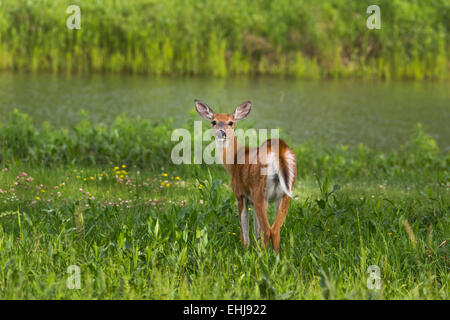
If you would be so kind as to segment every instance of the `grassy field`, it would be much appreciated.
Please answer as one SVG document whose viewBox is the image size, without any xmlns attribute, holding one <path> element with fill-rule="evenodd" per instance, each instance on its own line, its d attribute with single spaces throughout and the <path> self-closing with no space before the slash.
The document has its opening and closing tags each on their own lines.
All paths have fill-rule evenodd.
<svg viewBox="0 0 450 320">
<path fill-rule="evenodd" d="M 64 0 L 2 0 L 0 6 L 0 70 L 41 71 L 60 73 L 121 72 L 158 75 L 210 75 L 214 76 L 270 74 L 294 76 L 300 78 L 338 78 L 345 77 L 399 79 L 448 79 L 449 72 L 449 2 L 445 0 L 422 1 L 400 0 L 380 0 L 376 2 L 381 11 L 381 30 L 370 30 L 365 26 L 369 15 L 366 11 L 373 1 L 324 0 L 316 1 L 292 0 L 269 1 L 175 0 L 155 1 L 151 0 L 75 1 L 81 9 L 81 30 L 67 30 L 66 21 L 70 15 L 65 11 L 74 1 Z"/>
<path fill-rule="evenodd" d="M 35 126 L 30 118 L 14 111 L 0 127 L 0 299 L 60 299 L 69 298 L 92 299 L 405 299 L 449 299 L 449 201 L 450 179 L 448 171 L 449 156 L 441 152 L 435 142 L 418 125 L 409 141 L 395 152 L 383 153 L 363 147 L 342 146 L 328 147 L 312 143 L 295 146 L 300 168 L 299 179 L 281 237 L 280 255 L 259 249 L 255 240 L 248 251 L 242 249 L 236 203 L 229 186 L 229 178 L 220 166 L 193 165 L 179 166 L 170 165 L 170 122 L 157 125 L 146 120 L 121 117 L 109 126 L 90 124 L 87 117 L 72 130 L 54 129 L 47 125 Z M 77 265 L 81 272 L 81 288 L 70 290 L 67 286 L 67 267 Z M 368 269 L 372 264 L 380 268 L 381 288 L 373 291 L 367 287 Z M 270 217 L 275 217 L 272 207 Z"/>
</svg>

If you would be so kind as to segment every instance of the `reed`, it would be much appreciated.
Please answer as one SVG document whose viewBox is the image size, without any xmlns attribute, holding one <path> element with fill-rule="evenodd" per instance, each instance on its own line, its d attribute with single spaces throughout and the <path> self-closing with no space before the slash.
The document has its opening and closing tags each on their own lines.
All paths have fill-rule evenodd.
<svg viewBox="0 0 450 320">
<path fill-rule="evenodd" d="M 282 75 L 303 78 L 337 78 L 346 77 L 398 79 L 448 79 L 448 59 L 449 45 L 446 1 L 380 1 L 382 30 L 370 30 L 366 28 L 366 7 L 372 3 L 364 1 L 326 0 L 318 1 L 286 0 L 276 1 L 224 1 L 216 0 L 194 1 L 173 0 L 161 1 L 136 0 L 94 1 L 83 0 L 77 1 L 81 9 L 81 30 L 68 30 L 66 26 L 66 7 L 73 2 L 65 0 L 2 0 L 0 7 L 0 70 L 41 71 L 60 73 L 119 72 L 158 75 L 209 75 L 219 77 L 238 75 Z"/>
</svg>

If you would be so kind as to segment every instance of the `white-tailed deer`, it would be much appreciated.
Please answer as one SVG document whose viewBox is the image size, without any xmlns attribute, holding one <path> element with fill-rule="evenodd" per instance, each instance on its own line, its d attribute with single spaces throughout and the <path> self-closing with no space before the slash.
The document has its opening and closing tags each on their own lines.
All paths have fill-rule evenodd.
<svg viewBox="0 0 450 320">
<path fill-rule="evenodd" d="M 254 148 L 239 145 L 235 135 L 234 128 L 236 121 L 246 118 L 251 111 L 251 102 L 247 101 L 237 107 L 233 114 L 216 113 L 207 105 L 195 99 L 196 109 L 200 116 L 208 120 L 212 123 L 215 138 L 217 145 L 217 151 L 222 153 L 223 165 L 231 176 L 231 187 L 237 199 L 241 229 L 241 239 L 243 246 L 248 247 L 250 242 L 249 237 L 249 225 L 248 204 L 252 199 L 254 206 L 254 233 L 258 240 L 260 229 L 263 233 L 264 245 L 267 249 L 271 238 L 274 250 L 279 254 L 280 230 L 288 211 L 290 200 L 297 173 L 297 166 L 295 154 L 282 139 L 271 139 L 266 141 L 258 147 Z M 275 201 L 277 213 L 274 223 L 271 227 L 266 213 L 269 201 Z"/>
</svg>

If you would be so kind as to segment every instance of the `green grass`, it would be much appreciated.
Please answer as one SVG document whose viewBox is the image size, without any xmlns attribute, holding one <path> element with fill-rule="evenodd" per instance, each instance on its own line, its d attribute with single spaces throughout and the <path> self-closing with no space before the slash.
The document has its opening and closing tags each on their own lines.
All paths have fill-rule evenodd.
<svg viewBox="0 0 450 320">
<path fill-rule="evenodd" d="M 119 182 L 111 170 L 96 168 L 76 169 L 60 167 L 52 169 L 34 168 L 25 172 L 35 179 L 30 184 L 20 177 L 24 168 L 12 168 L 1 174 L 1 185 L 5 192 L 0 195 L 0 299 L 27 299 L 34 298 L 55 299 L 70 298 L 93 299 L 224 299 L 306 299 L 448 299 L 449 290 L 448 255 L 448 186 L 435 185 L 408 187 L 400 183 L 388 183 L 382 187 L 373 181 L 346 183 L 325 200 L 325 194 L 314 181 L 301 179 L 282 231 L 281 253 L 278 258 L 272 250 L 260 251 L 255 240 L 248 251 L 241 248 L 238 217 L 234 199 L 226 180 L 195 178 L 186 173 L 178 179 L 171 173 L 164 177 L 165 169 L 158 172 L 131 170 L 125 175 L 133 182 L 128 185 Z M 81 268 L 81 290 L 70 290 L 66 287 L 67 267 L 74 264 Z M 381 268 L 382 288 L 374 291 L 367 288 L 367 269 L 372 264 Z M 413 243 L 404 226 L 406 220 L 411 227 L 415 238 Z M 213 169 L 212 174 L 220 179 L 225 177 L 222 170 Z M 160 188 L 161 182 L 166 180 L 172 185 Z"/>
<path fill-rule="evenodd" d="M 270 74 L 294 76 L 300 78 L 340 78 L 345 77 L 399 79 L 448 79 L 449 26 L 447 20 L 450 7 L 447 0 L 421 1 L 397 0 L 381 0 L 376 3 L 381 8 L 381 30 L 370 30 L 365 26 L 369 15 L 365 11 L 372 1 L 323 0 L 319 1 L 289 0 L 272 1 L 170 0 L 163 1 L 141 0 L 90 1 L 86 0 L 77 1 L 81 9 L 81 30 L 67 30 L 67 8 L 74 1 L 64 0 L 2 0 L 0 7 L 0 70 L 16 70 L 33 72 L 76 73 L 105 72 L 163 75 L 210 75 L 214 76 Z"/>
<path fill-rule="evenodd" d="M 259 249 L 255 238 L 249 251 L 241 248 L 238 216 L 234 197 L 229 186 L 229 178 L 219 165 L 173 166 L 164 155 L 147 165 L 141 160 L 160 149 L 158 144 L 150 145 L 144 138 L 140 146 L 147 151 L 135 152 L 135 135 L 150 134 L 163 145 L 171 125 L 157 127 L 143 120 L 134 127 L 121 117 L 122 126 L 85 125 L 84 130 L 62 131 L 45 126 L 34 126 L 29 118 L 15 111 L 16 122 L 4 122 L 0 127 L 2 154 L 0 170 L 0 299 L 9 299 L 357 299 L 449 299 L 449 198 L 450 182 L 448 170 L 449 157 L 441 152 L 435 142 L 418 126 L 412 139 L 397 151 L 382 153 L 362 146 L 325 148 L 313 143 L 295 146 L 300 168 L 298 181 L 281 236 L 280 255 Z M 81 271 L 81 290 L 69 290 L 66 285 L 67 267 L 78 265 Z M 381 273 L 381 290 L 369 290 L 367 268 L 372 265 L 379 266 Z M 110 140 L 112 134 L 120 135 L 121 139 Z M 274 217 L 273 207 L 269 212 L 270 220 Z M 117 153 L 123 160 L 110 157 Z"/>
</svg>

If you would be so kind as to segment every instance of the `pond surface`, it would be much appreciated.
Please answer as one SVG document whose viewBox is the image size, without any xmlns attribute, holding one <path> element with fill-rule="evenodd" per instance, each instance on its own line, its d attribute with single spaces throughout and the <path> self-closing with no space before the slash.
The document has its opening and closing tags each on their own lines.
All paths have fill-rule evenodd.
<svg viewBox="0 0 450 320">
<path fill-rule="evenodd" d="M 414 125 L 420 121 L 426 129 L 437 141 L 442 150 L 450 151 L 450 87 L 448 82 L 393 82 L 351 80 L 329 81 L 308 81 L 280 78 L 240 78 L 222 79 L 200 78 L 156 78 L 141 76 L 114 75 L 69 76 L 42 74 L 25 74 L 3 73 L 0 77 L 0 114 L 3 118 L 7 112 L 16 108 L 31 115 L 35 121 L 47 120 L 55 126 L 69 126 L 79 120 L 79 110 L 85 109 L 94 121 L 109 122 L 122 113 L 152 119 L 163 117 L 173 117 L 175 124 L 182 124 L 194 106 L 193 100 L 197 98 L 208 104 L 217 112 L 232 112 L 237 105 L 246 100 L 252 100 L 253 106 L 249 119 L 259 128 L 282 128 L 282 136 L 289 137 L 296 143 L 311 139 L 331 144 L 343 144 L 354 145 L 361 142 L 371 147 L 383 150 L 395 148 L 409 140 Z"/>
</svg>

